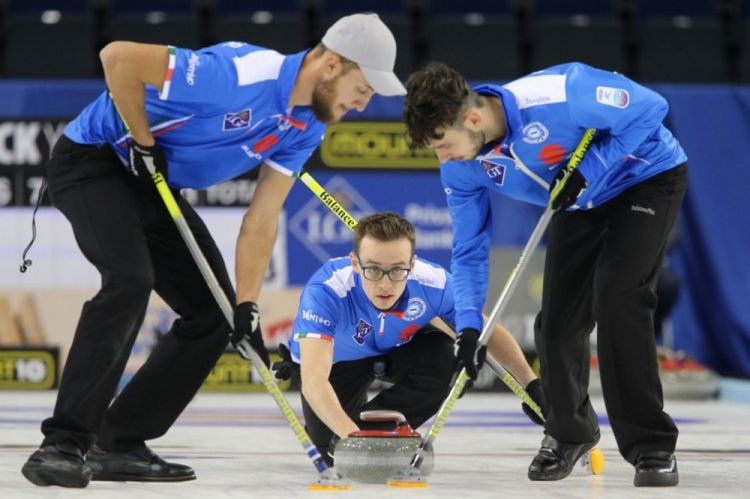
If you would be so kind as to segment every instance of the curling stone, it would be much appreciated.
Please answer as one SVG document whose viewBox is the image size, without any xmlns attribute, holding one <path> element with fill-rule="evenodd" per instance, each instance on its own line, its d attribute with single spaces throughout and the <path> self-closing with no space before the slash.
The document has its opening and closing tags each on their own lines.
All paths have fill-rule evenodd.
<svg viewBox="0 0 750 499">
<path fill-rule="evenodd" d="M 388 479 L 408 467 L 421 442 L 421 435 L 410 427 L 402 413 L 395 411 L 378 410 L 361 412 L 360 417 L 361 421 L 382 423 L 389 422 L 395 423 L 395 430 L 362 430 L 350 433 L 348 437 L 339 441 L 335 446 L 334 457 L 335 469 L 345 477 L 353 481 L 364 483 L 386 483 Z M 434 452 L 430 447 L 426 452 L 420 470 L 424 476 L 429 476 L 434 466 Z"/>
</svg>

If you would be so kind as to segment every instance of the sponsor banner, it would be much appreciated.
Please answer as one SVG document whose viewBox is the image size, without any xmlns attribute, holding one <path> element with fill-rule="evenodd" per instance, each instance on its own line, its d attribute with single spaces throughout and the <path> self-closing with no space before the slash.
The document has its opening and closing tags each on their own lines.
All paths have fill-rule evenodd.
<svg viewBox="0 0 750 499">
<path fill-rule="evenodd" d="M 19 168 L 14 171 L 4 171 L 0 166 L 0 208 L 22 206 L 31 207 L 35 206 L 38 198 L 42 183 L 42 166 L 31 169 L 27 169 Z M 46 206 L 50 205 L 49 197 L 45 195 L 39 205 Z M 30 174 L 31 172 L 39 170 L 39 174 Z"/>
<path fill-rule="evenodd" d="M 265 392 L 266 390 L 261 378 L 250 361 L 243 359 L 236 351 L 231 351 L 222 354 L 200 388 L 201 391 L 224 392 Z M 122 390 L 134 376 L 135 371 L 128 370 L 123 375 L 118 385 L 118 391 Z M 275 380 L 280 390 L 284 391 L 289 390 L 292 384 L 289 380 L 283 381 Z M 269 351 L 270 363 L 280 361 L 281 357 L 277 352 Z"/>
<path fill-rule="evenodd" d="M 46 162 L 53 146 L 62 134 L 67 121 L 59 119 L 51 118 L 36 120 L 0 120 L 0 208 L 12 206 L 32 206 L 36 203 Z M 49 205 L 49 200 L 45 197 L 42 204 Z"/>
<path fill-rule="evenodd" d="M 342 175 L 319 171 L 314 173 L 314 178 L 353 216 L 358 219 L 375 211 L 390 210 L 400 213 L 414 224 L 417 232 L 417 255 L 445 266 L 449 265 L 452 240 L 452 226 L 438 172 L 399 172 L 397 176 L 380 172 L 352 172 Z M 352 231 L 304 185 L 300 181 L 292 190 L 286 205 L 288 216 L 288 266 L 290 284 L 304 284 L 315 271 L 328 259 L 348 255 L 352 249 Z"/>
<path fill-rule="evenodd" d="M 410 150 L 405 139 L 405 125 L 400 122 L 380 122 L 344 121 L 327 127 L 324 140 L 320 148 L 320 160 L 324 166 L 334 168 L 360 168 L 437 169 L 439 164 L 433 151 L 425 148 L 414 150 Z"/>
<path fill-rule="evenodd" d="M 36 390 L 56 389 L 58 382 L 58 367 L 59 353 L 56 347 L 35 348 L 0 348 L 0 390 L 11 389 Z"/>
<path fill-rule="evenodd" d="M 63 132 L 66 121 L 50 119 L 51 120 L 28 120 L 0 121 L 0 167 L 15 165 L 16 166 L 38 166 L 43 165 L 48 157 L 52 147 Z"/>
<path fill-rule="evenodd" d="M 251 362 L 242 358 L 237 352 L 225 352 L 220 358 L 204 382 L 201 388 L 202 391 L 247 392 L 266 392 L 265 387 L 260 376 L 253 367 Z M 281 391 L 289 390 L 291 384 L 289 380 L 283 381 L 275 380 Z M 275 352 L 268 352 L 271 363 L 281 360 L 281 356 Z"/>
</svg>

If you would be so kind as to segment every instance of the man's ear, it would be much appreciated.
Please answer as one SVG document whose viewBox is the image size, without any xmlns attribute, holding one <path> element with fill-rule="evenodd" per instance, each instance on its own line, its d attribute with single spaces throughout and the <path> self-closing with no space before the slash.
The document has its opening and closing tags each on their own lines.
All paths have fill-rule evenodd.
<svg viewBox="0 0 750 499">
<path fill-rule="evenodd" d="M 482 120 L 482 116 L 477 108 L 469 107 L 464 113 L 464 118 L 463 125 L 468 129 L 475 132 L 481 130 Z"/>
<path fill-rule="evenodd" d="M 336 76 L 341 70 L 342 65 L 341 56 L 335 53 L 330 51 L 326 51 L 323 56 L 323 66 L 325 74 L 328 77 Z"/>
<path fill-rule="evenodd" d="M 357 272 L 359 273 L 360 269 L 358 261 L 354 252 L 350 252 L 350 257 L 353 269 Z"/>
<path fill-rule="evenodd" d="M 411 259 L 410 264 L 410 268 L 413 269 L 415 265 L 417 256 L 414 254 Z"/>
</svg>

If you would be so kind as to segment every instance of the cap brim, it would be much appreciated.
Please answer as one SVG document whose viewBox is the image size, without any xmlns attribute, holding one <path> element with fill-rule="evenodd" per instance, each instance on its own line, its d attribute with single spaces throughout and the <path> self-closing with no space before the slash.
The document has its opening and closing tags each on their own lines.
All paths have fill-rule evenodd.
<svg viewBox="0 0 750 499">
<path fill-rule="evenodd" d="M 376 70 L 371 68 L 360 66 L 360 69 L 370 85 L 376 93 L 385 96 L 389 96 L 406 95 L 406 89 L 398 78 L 393 72 Z"/>
</svg>

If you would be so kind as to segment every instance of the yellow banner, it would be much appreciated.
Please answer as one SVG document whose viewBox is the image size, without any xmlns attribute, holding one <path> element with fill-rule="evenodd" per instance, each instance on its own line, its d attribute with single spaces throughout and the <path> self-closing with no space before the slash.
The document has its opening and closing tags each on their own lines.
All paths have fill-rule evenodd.
<svg viewBox="0 0 750 499">
<path fill-rule="evenodd" d="M 42 390 L 55 388 L 57 383 L 58 352 L 56 348 L 35 349 L 16 348 L 12 349 L 0 349 L 0 389 L 37 389 Z"/>
<path fill-rule="evenodd" d="M 436 169 L 440 166 L 434 152 L 428 148 L 410 150 L 405 139 L 405 124 L 398 122 L 343 122 L 329 126 L 320 149 L 321 159 L 326 166 L 337 168 L 403 168 Z"/>
<path fill-rule="evenodd" d="M 237 352 L 225 352 L 220 358 L 204 382 L 201 388 L 202 391 L 247 392 L 265 392 L 266 390 L 260 377 L 254 370 L 250 361 L 243 359 Z M 290 386 L 290 381 L 281 381 L 275 380 L 281 391 L 287 391 Z M 277 353 L 269 352 L 270 359 L 272 364 L 281 359 Z"/>
</svg>

